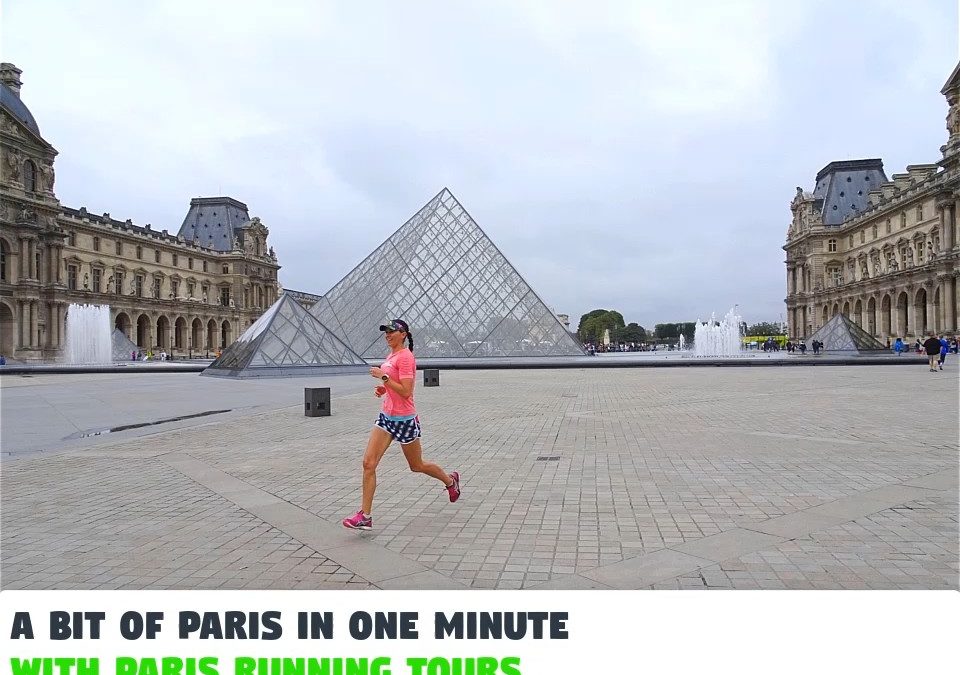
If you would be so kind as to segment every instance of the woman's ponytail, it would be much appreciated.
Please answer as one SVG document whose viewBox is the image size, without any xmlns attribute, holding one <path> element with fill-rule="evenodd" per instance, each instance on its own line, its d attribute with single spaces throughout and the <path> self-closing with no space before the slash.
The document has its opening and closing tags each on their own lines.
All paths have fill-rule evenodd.
<svg viewBox="0 0 960 675">
<path fill-rule="evenodd" d="M 409 333 L 407 333 L 407 340 L 409 344 L 409 349 L 412 353 L 414 349 L 413 335 Z"/>
</svg>

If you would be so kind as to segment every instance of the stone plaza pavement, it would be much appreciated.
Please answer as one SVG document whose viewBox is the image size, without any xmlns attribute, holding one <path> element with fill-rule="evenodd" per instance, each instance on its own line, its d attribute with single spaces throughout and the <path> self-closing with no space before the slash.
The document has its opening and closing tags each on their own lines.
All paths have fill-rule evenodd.
<svg viewBox="0 0 960 675">
<path fill-rule="evenodd" d="M 451 505 L 440 483 L 408 470 L 398 446 L 391 447 L 380 466 L 373 532 L 346 531 L 338 522 L 359 507 L 360 457 L 378 407 L 371 379 L 362 391 L 335 396 L 332 418 L 304 418 L 301 380 L 262 385 L 266 394 L 286 385 L 292 393 L 279 408 L 252 408 L 239 415 L 170 428 L 162 424 L 138 435 L 113 434 L 85 445 L 3 458 L 0 584 L 3 589 L 626 588 L 714 589 L 958 589 L 958 372 L 955 358 L 942 373 L 929 373 L 922 362 L 913 367 L 709 368 L 578 370 L 442 371 L 440 388 L 417 388 L 426 457 L 463 476 L 463 498 Z M 97 376 L 117 396 L 148 396 L 153 376 Z M 199 376 L 183 374 L 174 383 L 187 399 Z M 44 386 L 79 386 L 55 374 L 43 378 Z M 0 384 L 10 401 L 19 383 L 10 377 Z"/>
</svg>

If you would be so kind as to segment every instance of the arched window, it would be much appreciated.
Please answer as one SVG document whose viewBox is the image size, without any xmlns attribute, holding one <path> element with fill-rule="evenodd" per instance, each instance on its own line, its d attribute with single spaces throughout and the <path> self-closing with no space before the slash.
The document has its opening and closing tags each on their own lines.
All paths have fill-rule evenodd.
<svg viewBox="0 0 960 675">
<path fill-rule="evenodd" d="M 837 250 L 837 240 L 835 239 L 829 239 L 827 243 L 828 245 L 828 252 L 836 252 Z"/>
<path fill-rule="evenodd" d="M 23 183 L 25 191 L 30 192 L 36 192 L 36 168 L 34 164 L 31 160 L 26 160 L 23 165 Z"/>
</svg>

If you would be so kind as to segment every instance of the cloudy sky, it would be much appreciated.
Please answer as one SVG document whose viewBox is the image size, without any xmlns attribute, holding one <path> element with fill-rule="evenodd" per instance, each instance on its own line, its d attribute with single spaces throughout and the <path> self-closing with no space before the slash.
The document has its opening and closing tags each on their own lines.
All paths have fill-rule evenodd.
<svg viewBox="0 0 960 675">
<path fill-rule="evenodd" d="M 59 150 L 56 191 L 61 203 L 176 232 L 193 196 L 229 195 L 242 201 L 269 226 L 286 287 L 322 294 L 444 186 L 449 187 L 546 302 L 574 319 L 596 307 L 615 309 L 644 326 L 722 314 L 736 302 L 747 321 L 778 320 L 784 312 L 785 272 L 782 249 L 796 185 L 812 190 L 815 173 L 831 160 L 881 157 L 888 176 L 912 164 L 938 161 L 947 109 L 939 90 L 958 61 L 958 18 L 955 0 L 878 0 L 586 2 L 491 0 L 483 2 L 270 2 L 6 0 L 2 10 L 2 57 L 24 70 L 22 95 L 47 139 Z"/>
</svg>

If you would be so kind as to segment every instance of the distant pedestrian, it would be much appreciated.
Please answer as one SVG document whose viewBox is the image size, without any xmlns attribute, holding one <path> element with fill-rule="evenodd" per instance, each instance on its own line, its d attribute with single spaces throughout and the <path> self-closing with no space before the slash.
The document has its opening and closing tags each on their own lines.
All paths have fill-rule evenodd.
<svg viewBox="0 0 960 675">
<path fill-rule="evenodd" d="M 939 358 L 941 346 L 940 340 L 931 333 L 922 345 L 928 358 L 930 372 L 937 372 L 937 362 Z"/>
<path fill-rule="evenodd" d="M 799 347 L 802 355 L 805 355 L 806 347 L 805 341 L 801 341 Z"/>
<path fill-rule="evenodd" d="M 902 339 L 899 336 L 895 341 L 893 349 L 895 353 L 899 356 L 904 350 L 905 345 Z"/>
<path fill-rule="evenodd" d="M 938 362 L 939 370 L 942 370 L 944 362 L 949 351 L 949 343 L 945 336 L 941 336 L 940 340 L 940 344 L 939 357 Z"/>
<path fill-rule="evenodd" d="M 6 360 L 4 355 L 0 354 L 0 366 L 5 365 L 6 365 Z"/>
</svg>

